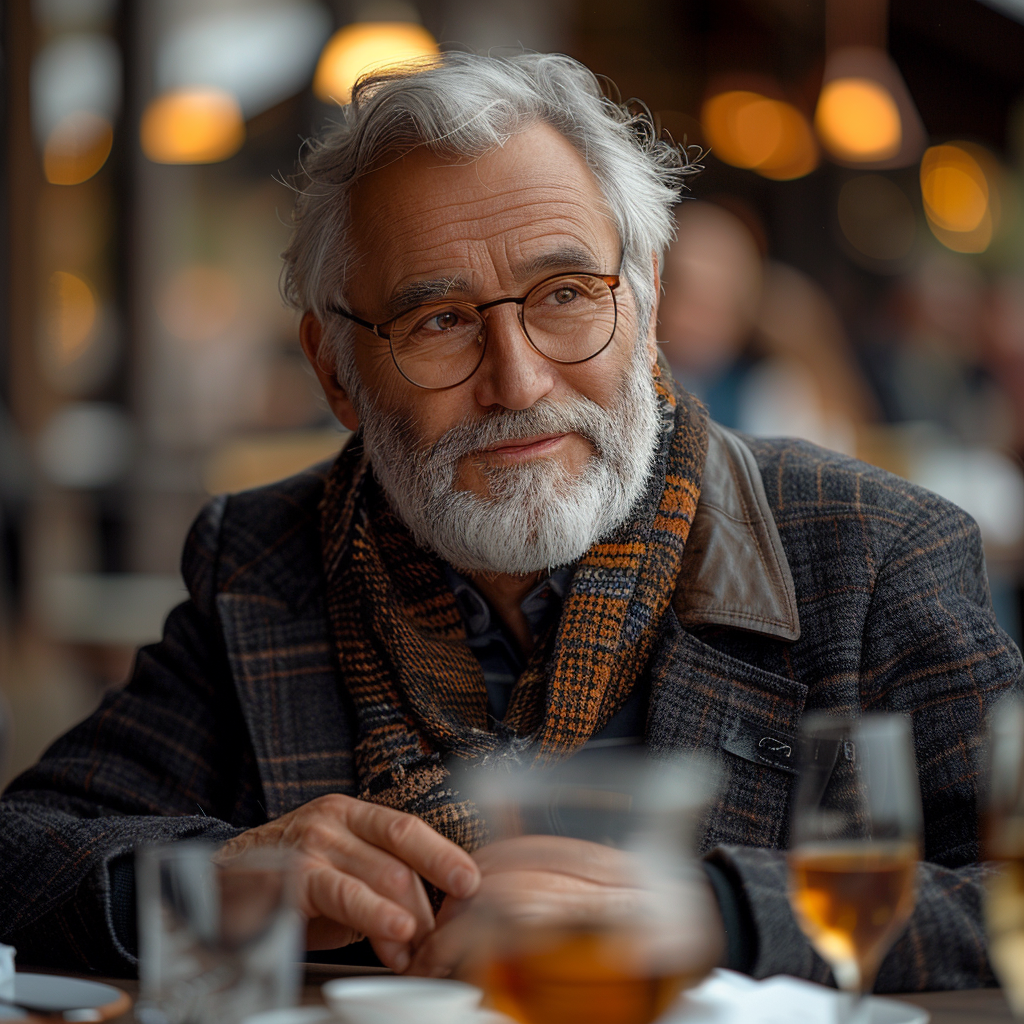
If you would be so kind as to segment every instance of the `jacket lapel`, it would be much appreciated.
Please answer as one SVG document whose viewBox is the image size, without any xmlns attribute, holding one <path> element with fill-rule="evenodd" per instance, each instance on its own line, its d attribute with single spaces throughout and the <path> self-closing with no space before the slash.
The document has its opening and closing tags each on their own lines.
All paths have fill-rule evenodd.
<svg viewBox="0 0 1024 1024">
<path fill-rule="evenodd" d="M 273 819 L 314 798 L 331 793 L 355 793 L 352 752 L 356 742 L 346 693 L 339 677 L 335 649 L 326 618 L 317 508 L 322 493 L 324 466 L 312 470 L 263 490 L 239 494 L 227 499 L 220 530 L 221 546 L 217 569 L 216 606 L 235 687 L 256 756 L 268 819 Z"/>
<path fill-rule="evenodd" d="M 322 598 L 312 600 L 298 610 L 265 595 L 222 593 L 216 598 L 231 668 L 257 759 L 264 792 L 268 819 L 273 819 L 310 800 L 329 793 L 355 793 L 351 718 L 340 686 L 333 644 L 328 636 Z"/>
<path fill-rule="evenodd" d="M 687 545 L 671 615 L 663 623 L 663 642 L 651 670 L 652 688 L 647 740 L 651 750 L 699 749 L 715 756 L 723 771 L 723 787 L 706 820 L 701 847 L 705 850 L 724 843 L 770 847 L 785 845 L 788 827 L 787 804 L 795 766 L 795 737 L 809 687 L 709 646 L 688 630 L 711 626 L 747 634 L 753 642 L 790 643 L 801 635 L 793 580 L 754 456 L 738 435 L 710 422 L 708 452 L 700 501 Z"/>
</svg>

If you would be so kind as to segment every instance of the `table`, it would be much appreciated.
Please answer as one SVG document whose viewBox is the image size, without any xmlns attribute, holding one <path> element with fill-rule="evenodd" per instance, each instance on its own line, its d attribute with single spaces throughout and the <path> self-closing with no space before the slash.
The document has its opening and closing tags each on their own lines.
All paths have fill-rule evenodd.
<svg viewBox="0 0 1024 1024">
<path fill-rule="evenodd" d="M 932 1014 L 932 1024 L 1015 1024 L 1001 991 L 997 989 L 979 989 L 965 991 L 917 993 L 910 995 L 888 996 L 923 1007 Z M 306 966 L 302 998 L 303 1005 L 317 1005 L 322 1002 L 319 989 L 324 982 L 334 977 L 386 973 L 385 969 L 312 964 Z M 126 991 L 135 999 L 138 991 L 138 982 L 134 980 L 96 978 L 90 975 L 79 975 L 115 985 Z M 134 1024 L 134 1016 L 130 1013 L 116 1019 L 110 1024 Z"/>
</svg>

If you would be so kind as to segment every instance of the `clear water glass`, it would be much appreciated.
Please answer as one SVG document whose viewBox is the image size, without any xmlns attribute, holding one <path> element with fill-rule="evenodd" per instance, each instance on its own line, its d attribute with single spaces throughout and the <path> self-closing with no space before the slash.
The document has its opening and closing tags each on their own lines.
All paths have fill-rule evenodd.
<svg viewBox="0 0 1024 1024">
<path fill-rule="evenodd" d="M 296 1005 L 299 996 L 304 927 L 294 901 L 293 853 L 283 849 L 256 850 L 223 866 L 211 860 L 217 846 L 192 841 L 140 849 L 136 857 L 140 958 L 140 998 L 136 1013 L 142 1024 L 237 1024 L 256 1012 Z"/>
</svg>

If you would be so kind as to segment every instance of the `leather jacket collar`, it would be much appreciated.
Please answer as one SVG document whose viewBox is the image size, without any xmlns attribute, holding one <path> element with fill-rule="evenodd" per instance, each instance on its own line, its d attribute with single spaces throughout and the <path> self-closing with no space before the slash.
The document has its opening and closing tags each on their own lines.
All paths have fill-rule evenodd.
<svg viewBox="0 0 1024 1024">
<path fill-rule="evenodd" d="M 737 434 L 709 420 L 709 443 L 699 502 L 684 552 L 680 581 L 672 604 L 683 626 L 720 624 L 790 641 L 800 638 L 800 628 L 794 583 L 757 464 L 750 449 Z"/>
</svg>

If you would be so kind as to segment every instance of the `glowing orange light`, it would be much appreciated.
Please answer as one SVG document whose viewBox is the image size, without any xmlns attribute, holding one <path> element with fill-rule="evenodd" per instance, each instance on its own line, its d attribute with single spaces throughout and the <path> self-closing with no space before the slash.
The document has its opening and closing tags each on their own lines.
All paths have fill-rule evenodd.
<svg viewBox="0 0 1024 1024">
<path fill-rule="evenodd" d="M 805 176 L 815 169 L 819 161 L 818 147 L 807 119 L 791 104 L 772 100 L 777 111 L 781 125 L 781 135 L 780 142 L 771 155 L 755 167 L 758 174 L 774 180 L 791 180 Z"/>
<path fill-rule="evenodd" d="M 800 112 L 790 104 L 746 90 L 732 90 L 712 97 L 704 104 L 701 119 L 714 154 L 731 165 L 755 170 L 766 177 L 783 180 L 801 177 L 814 169 L 818 160 L 817 146 L 806 120 Z"/>
<path fill-rule="evenodd" d="M 97 302 L 93 290 L 84 279 L 68 272 L 56 271 L 50 277 L 50 314 L 49 319 L 50 357 L 57 368 L 65 368 L 82 356 L 91 343 L 97 319 Z"/>
<path fill-rule="evenodd" d="M 213 88 L 179 90 L 167 93 L 151 101 L 143 115 L 141 125 L 141 142 L 144 153 L 150 160 L 160 163 L 200 163 L 217 162 L 228 158 L 238 151 L 245 139 L 245 128 L 239 103 L 229 92 Z"/>
<path fill-rule="evenodd" d="M 981 222 L 988 206 L 989 188 L 983 171 L 975 159 L 954 144 L 931 147 L 921 161 L 921 187 L 927 213 L 939 226 L 951 231 L 966 232 L 974 230 Z"/>
<path fill-rule="evenodd" d="M 100 170 L 108 158 L 113 143 L 113 127 L 107 119 L 86 111 L 79 111 L 62 118 L 51 132 L 44 146 L 44 171 L 47 181 L 52 184 L 73 185 L 86 181 Z"/>
<path fill-rule="evenodd" d="M 969 143 L 956 142 L 932 147 L 925 152 L 921 162 L 920 179 L 925 212 L 931 231 L 947 247 L 959 252 L 982 252 L 988 247 L 998 222 L 999 200 L 995 179 L 997 167 L 993 158 L 980 148 Z"/>
<path fill-rule="evenodd" d="M 365 72 L 421 59 L 438 54 L 438 46 L 432 35 L 419 24 L 405 22 L 368 22 L 348 25 L 334 34 L 325 46 L 318 61 L 313 84 L 314 93 L 322 100 L 346 104 L 351 100 L 351 89 L 360 75 Z"/>
<path fill-rule="evenodd" d="M 836 78 L 826 83 L 820 94 L 815 116 L 815 126 L 824 145 L 835 157 L 851 162 L 876 162 L 891 158 L 899 152 L 903 135 L 899 110 L 893 97 L 885 87 L 871 78 Z"/>
</svg>

